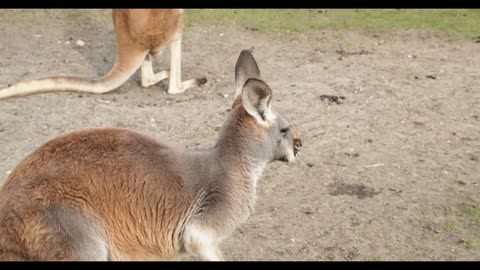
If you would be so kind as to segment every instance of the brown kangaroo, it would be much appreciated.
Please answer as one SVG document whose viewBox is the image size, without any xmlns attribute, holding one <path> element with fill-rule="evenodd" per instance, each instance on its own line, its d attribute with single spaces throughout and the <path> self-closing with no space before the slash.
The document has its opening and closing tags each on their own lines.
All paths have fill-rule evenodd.
<svg viewBox="0 0 480 270">
<path fill-rule="evenodd" d="M 206 78 L 193 79 L 181 82 L 181 46 L 183 22 L 183 9 L 113 9 L 112 14 L 117 46 L 116 55 L 116 62 L 110 71 L 102 77 L 97 79 L 86 79 L 67 76 L 51 77 L 21 82 L 4 89 L 0 90 L 0 99 L 23 96 L 41 93 L 66 91 L 73 92 L 80 92 L 96 94 L 107 93 L 121 86 L 140 68 L 141 72 L 141 86 L 148 87 L 168 78 L 169 82 L 168 94 L 180 93 L 191 87 L 203 85 L 207 82 Z M 169 42 L 171 52 L 170 65 L 170 71 L 165 70 L 154 74 L 152 64 L 152 56 L 158 57 Z"/>
<path fill-rule="evenodd" d="M 131 130 L 114 128 L 87 129 L 73 132 L 51 140 L 24 159 L 12 172 L 0 190 L 0 260 L 172 260 L 185 253 L 207 260 L 223 260 L 219 244 L 247 219 L 254 207 L 257 182 L 267 164 L 275 160 L 293 162 L 301 146 L 301 140 L 294 137 L 287 120 L 271 108 L 272 92 L 268 85 L 261 80 L 254 58 L 248 51 L 242 51 L 237 62 L 235 74 L 238 85 L 242 85 L 241 93 L 236 99 L 215 143 L 211 146 L 199 149 L 187 149 L 174 148 Z"/>
</svg>

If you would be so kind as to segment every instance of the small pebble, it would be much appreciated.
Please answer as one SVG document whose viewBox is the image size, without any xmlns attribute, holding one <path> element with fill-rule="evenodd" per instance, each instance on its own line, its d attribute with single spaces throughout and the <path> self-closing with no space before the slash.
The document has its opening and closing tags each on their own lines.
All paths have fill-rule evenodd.
<svg viewBox="0 0 480 270">
<path fill-rule="evenodd" d="M 77 40 L 76 45 L 82 47 L 84 47 L 86 43 L 85 42 L 81 40 Z"/>
</svg>

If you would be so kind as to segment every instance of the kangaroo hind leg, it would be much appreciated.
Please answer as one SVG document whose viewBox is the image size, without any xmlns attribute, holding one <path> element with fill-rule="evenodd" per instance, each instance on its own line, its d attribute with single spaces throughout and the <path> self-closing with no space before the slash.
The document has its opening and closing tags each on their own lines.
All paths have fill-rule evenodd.
<svg viewBox="0 0 480 270">
<path fill-rule="evenodd" d="M 38 243 L 43 243 L 36 247 L 36 253 L 38 260 L 69 261 L 104 261 L 109 259 L 109 250 L 103 233 L 100 226 L 92 219 L 88 218 L 77 210 L 65 207 L 51 207 L 46 209 L 42 216 L 42 221 L 37 234 L 40 241 L 32 241 Z"/>
<path fill-rule="evenodd" d="M 192 87 L 198 87 L 203 85 L 207 83 L 207 79 L 203 77 L 204 78 L 199 78 L 182 81 L 181 77 L 181 52 L 182 34 L 180 33 L 171 41 L 170 48 L 171 53 L 170 58 L 170 73 L 168 93 L 171 94 L 176 94 L 181 93 L 188 89 Z"/>
</svg>

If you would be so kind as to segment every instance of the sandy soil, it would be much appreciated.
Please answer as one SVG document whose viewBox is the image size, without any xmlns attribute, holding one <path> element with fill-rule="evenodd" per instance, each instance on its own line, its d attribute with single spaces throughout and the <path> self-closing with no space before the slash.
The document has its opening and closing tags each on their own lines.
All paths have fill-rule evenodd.
<svg viewBox="0 0 480 270">
<path fill-rule="evenodd" d="M 138 74 L 113 93 L 99 96 L 68 93 L 44 94 L 0 102 L 0 184 L 20 160 L 47 141 L 64 132 L 86 127 L 127 127 L 172 142 L 189 146 L 207 144 L 215 139 L 217 129 L 224 121 L 234 93 L 234 65 L 240 50 L 252 47 L 264 78 L 274 90 L 273 105 L 286 115 L 305 143 L 296 164 L 271 163 L 259 183 L 256 211 L 247 222 L 221 245 L 228 260 L 480 260 L 480 88 L 480 44 L 470 40 L 417 31 L 383 33 L 352 31 L 317 31 L 296 35 L 273 35 L 251 30 L 195 25 L 185 30 L 183 48 L 183 78 L 206 76 L 210 82 L 202 89 L 192 89 L 181 95 L 167 95 L 165 83 L 146 89 L 140 87 Z M 115 43 L 109 15 L 103 20 L 67 16 L 61 10 L 39 11 L 21 11 L 1 10 L 0 19 L 0 89 L 20 80 L 53 75 L 73 75 L 92 77 L 104 74 L 113 65 Z M 339 105 L 321 99 L 322 94 L 344 96 Z M 83 47 L 75 45 L 78 38 L 87 44 Z M 167 67 L 167 53 L 161 67 Z"/>
</svg>

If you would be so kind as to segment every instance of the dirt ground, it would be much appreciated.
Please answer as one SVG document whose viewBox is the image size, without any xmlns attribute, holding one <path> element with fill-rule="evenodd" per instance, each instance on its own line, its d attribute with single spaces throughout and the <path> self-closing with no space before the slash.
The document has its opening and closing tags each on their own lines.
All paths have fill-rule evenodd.
<svg viewBox="0 0 480 270">
<path fill-rule="evenodd" d="M 218 128 L 224 121 L 234 93 L 234 66 L 240 50 L 254 47 L 254 54 L 266 81 L 273 90 L 273 106 L 284 113 L 305 143 L 295 164 L 273 163 L 268 166 L 259 183 L 256 210 L 246 223 L 221 245 L 227 260 L 480 260 L 480 44 L 468 39 L 414 30 L 378 33 L 362 31 L 316 31 L 294 35 L 275 35 L 241 28 L 235 29 L 194 24 L 183 32 L 183 79 L 205 76 L 210 80 L 204 88 L 191 89 L 181 95 L 166 95 L 166 83 L 145 89 L 140 86 L 138 73 L 115 92 L 101 96 L 70 93 L 45 94 L 0 101 L 0 184 L 19 161 L 47 141 L 64 132 L 87 127 L 127 127 L 177 144 L 204 145 L 213 142 Z M 115 43 L 110 17 L 100 20 L 68 16 L 61 10 L 39 11 L 1 10 L 0 18 L 0 89 L 21 80 L 54 75 L 73 75 L 92 77 L 106 73 L 113 64 Z M 344 96 L 337 103 L 322 99 L 322 95 Z M 159 67 L 167 68 L 168 52 Z M 79 39 L 87 43 L 83 48 L 75 44 Z"/>
</svg>

